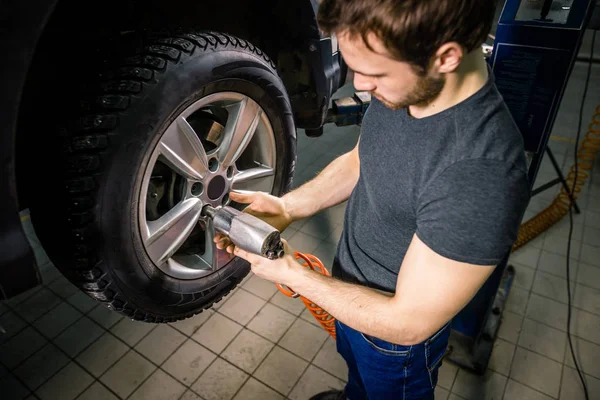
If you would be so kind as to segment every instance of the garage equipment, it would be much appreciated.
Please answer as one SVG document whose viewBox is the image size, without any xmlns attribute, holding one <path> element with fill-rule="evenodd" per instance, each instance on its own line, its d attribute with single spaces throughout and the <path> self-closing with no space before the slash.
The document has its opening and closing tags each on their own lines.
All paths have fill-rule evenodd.
<svg viewBox="0 0 600 400">
<path fill-rule="evenodd" d="M 534 2 L 526 0 L 506 0 L 497 28 L 492 55 L 487 59 L 494 74 L 496 84 L 523 136 L 528 159 L 530 185 L 532 189 L 547 146 L 560 103 L 580 48 L 584 32 L 592 13 L 595 0 L 574 0 L 570 2 L 554 1 Z M 459 365 L 482 374 L 486 371 L 505 305 L 514 277 L 514 268 L 507 264 L 510 252 L 497 267 L 493 274 L 467 306 L 453 319 L 448 358 Z M 570 191 L 563 188 L 554 208 L 550 206 L 541 219 L 523 224 L 515 248 L 535 237 L 534 230 L 543 231 L 555 223 L 568 212 L 572 204 Z M 580 185 L 582 180 L 569 174 L 565 181 Z M 558 218 L 554 218 L 558 208 L 562 213 Z M 575 186 L 575 191 L 571 190 L 574 197 L 579 189 Z"/>
<path fill-rule="evenodd" d="M 332 106 L 328 111 L 326 119 L 326 123 L 333 123 L 337 126 L 360 125 L 364 115 L 371 101 L 371 96 L 370 92 L 360 91 L 351 96 L 337 99 L 332 101 Z"/>
<path fill-rule="evenodd" d="M 260 219 L 229 206 L 215 208 L 207 204 L 202 211 L 204 215 L 212 219 L 215 231 L 223 234 L 229 237 L 237 246 L 246 251 L 271 259 L 283 257 L 284 253 L 279 231 L 270 225 Z"/>
<path fill-rule="evenodd" d="M 201 212 L 212 220 L 215 231 L 227 236 L 235 245 L 244 250 L 270 259 L 276 259 L 284 256 L 284 247 L 278 230 L 272 226 L 258 218 L 229 206 L 213 207 L 207 204 Z M 283 285 L 277 284 L 278 289 L 286 296 L 295 298 L 299 297 L 314 317 L 333 338 L 335 338 L 335 319 L 328 313 L 316 304 Z M 295 252 L 296 259 L 301 261 L 303 266 L 325 275 L 330 276 L 329 272 L 318 258 L 312 255 Z"/>
</svg>

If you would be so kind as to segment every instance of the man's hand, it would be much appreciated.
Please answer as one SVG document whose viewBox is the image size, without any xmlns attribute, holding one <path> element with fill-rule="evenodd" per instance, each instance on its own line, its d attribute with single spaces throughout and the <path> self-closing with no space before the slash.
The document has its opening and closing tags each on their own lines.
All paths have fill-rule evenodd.
<svg viewBox="0 0 600 400">
<path fill-rule="evenodd" d="M 249 204 L 243 211 L 259 218 L 282 232 L 293 222 L 293 219 L 286 209 L 285 203 L 282 199 L 263 192 L 241 193 L 231 191 L 229 195 L 230 199 L 241 204 Z M 233 246 L 229 238 L 219 233 L 213 238 L 219 249 L 227 249 L 230 253 L 229 248 L 233 251 Z"/>
<path fill-rule="evenodd" d="M 250 253 L 237 247 L 232 245 L 227 248 L 228 252 L 247 261 L 251 264 L 251 268 L 254 273 L 261 278 L 290 287 L 303 271 L 304 267 L 296 261 L 295 252 L 283 238 L 282 240 L 284 247 L 284 257 L 274 260 L 270 260 L 264 257 Z"/>
</svg>

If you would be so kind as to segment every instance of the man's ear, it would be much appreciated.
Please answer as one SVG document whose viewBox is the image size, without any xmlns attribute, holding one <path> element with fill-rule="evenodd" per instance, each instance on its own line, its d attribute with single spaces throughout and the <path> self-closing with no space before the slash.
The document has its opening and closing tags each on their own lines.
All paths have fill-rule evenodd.
<svg viewBox="0 0 600 400">
<path fill-rule="evenodd" d="M 457 69 L 461 62 L 464 54 L 462 46 L 455 42 L 444 43 L 437 51 L 436 54 L 436 60 L 435 62 L 437 71 L 440 73 L 449 73 L 453 72 Z"/>
</svg>

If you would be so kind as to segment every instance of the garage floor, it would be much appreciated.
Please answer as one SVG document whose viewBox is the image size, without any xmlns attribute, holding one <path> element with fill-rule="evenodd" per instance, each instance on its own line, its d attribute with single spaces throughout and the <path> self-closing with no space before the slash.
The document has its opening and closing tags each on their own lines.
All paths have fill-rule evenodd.
<svg viewBox="0 0 600 400">
<path fill-rule="evenodd" d="M 300 301 L 286 298 L 270 283 L 249 275 L 240 288 L 213 308 L 189 320 L 169 325 L 154 325 L 127 320 L 92 301 L 67 282 L 46 258 L 33 233 L 28 214 L 23 213 L 24 224 L 38 255 L 45 283 L 19 297 L 0 305 L 0 324 L 8 333 L 0 337 L 0 398 L 8 400 L 18 399 L 99 400 L 122 399 L 303 399 L 328 388 L 342 388 L 346 377 L 346 365 L 335 350 L 335 343 L 315 322 Z M 565 260 L 568 223 L 566 219 L 513 254 L 512 259 L 517 274 L 488 372 L 481 378 L 445 362 L 441 370 L 436 399 L 527 399 L 531 400 L 554 399 L 576 400 L 584 398 L 567 346 L 566 333 L 567 318 Z M 572 246 L 573 330 L 575 347 L 586 375 L 592 399 L 600 399 L 600 249 L 600 161 L 598 159 L 579 201 L 583 214 L 576 215 Z M 342 228 L 343 204 L 292 226 L 284 235 L 296 250 L 315 254 L 330 266 Z M 299 154 L 296 185 L 306 181 L 337 156 L 351 149 L 358 138 L 359 129 L 328 127 L 322 139 L 308 139 L 299 131 Z M 570 82 L 553 134 L 568 139 L 574 137 L 585 66 L 577 65 Z M 600 101 L 600 68 L 595 66 L 583 120 L 585 130 L 592 111 Z M 550 145 L 567 172 L 572 163 L 572 144 L 559 139 L 551 140 Z M 549 204 L 556 192 L 556 187 L 534 198 L 526 215 L 527 220 Z M 537 182 L 543 183 L 554 177 L 551 165 L 544 163 Z M 348 85 L 338 95 L 351 94 L 352 88 Z"/>
</svg>

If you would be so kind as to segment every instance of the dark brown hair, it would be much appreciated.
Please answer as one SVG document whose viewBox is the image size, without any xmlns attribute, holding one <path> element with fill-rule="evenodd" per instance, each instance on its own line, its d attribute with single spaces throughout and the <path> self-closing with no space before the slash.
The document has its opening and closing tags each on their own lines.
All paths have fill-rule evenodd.
<svg viewBox="0 0 600 400">
<path fill-rule="evenodd" d="M 441 45 L 450 42 L 457 42 L 468 53 L 482 44 L 490 31 L 495 13 L 496 0 L 321 0 L 318 15 L 319 28 L 327 34 L 347 32 L 352 36 L 360 36 L 367 46 L 371 48 L 367 39 L 369 32 L 374 33 L 383 43 L 392 56 L 399 60 L 408 62 L 424 72 L 428 69 L 429 62 Z"/>
</svg>

